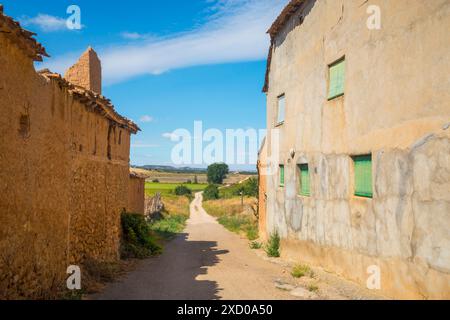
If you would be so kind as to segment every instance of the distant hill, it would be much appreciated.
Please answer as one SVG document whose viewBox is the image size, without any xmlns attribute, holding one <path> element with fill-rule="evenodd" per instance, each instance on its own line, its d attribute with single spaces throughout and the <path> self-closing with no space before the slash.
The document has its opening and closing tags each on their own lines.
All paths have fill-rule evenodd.
<svg viewBox="0 0 450 320">
<path fill-rule="evenodd" d="M 143 166 L 132 166 L 132 168 L 141 169 L 152 171 L 156 171 L 172 173 L 187 173 L 206 174 L 207 170 L 206 168 L 202 168 L 182 167 L 178 167 L 159 165 L 145 165 Z M 253 175 L 257 174 L 257 172 L 255 171 L 240 171 L 238 172 L 232 171 L 229 173 L 235 173 Z"/>
<path fill-rule="evenodd" d="M 143 166 L 131 166 L 134 168 L 147 170 L 156 171 L 168 172 L 187 173 L 206 173 L 206 169 L 202 168 L 181 167 L 177 168 L 177 167 L 170 166 L 156 165 L 145 165 Z"/>
</svg>

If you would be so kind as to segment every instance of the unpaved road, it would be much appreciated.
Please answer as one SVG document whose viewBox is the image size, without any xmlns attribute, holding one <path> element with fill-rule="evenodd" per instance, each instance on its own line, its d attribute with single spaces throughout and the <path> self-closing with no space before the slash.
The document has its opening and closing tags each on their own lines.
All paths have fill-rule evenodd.
<svg viewBox="0 0 450 320">
<path fill-rule="evenodd" d="M 207 214 L 202 207 L 202 195 L 198 193 L 191 205 L 191 216 L 184 233 L 166 245 L 164 252 L 161 256 L 142 261 L 136 270 L 130 273 L 120 281 L 107 286 L 104 292 L 93 297 L 95 299 L 113 300 L 118 299 L 155 300 L 168 299 L 193 300 L 228 299 L 232 300 L 251 299 L 296 299 L 291 294 L 276 288 L 274 282 L 278 279 L 286 276 L 286 271 L 280 266 L 264 260 L 257 256 L 249 247 L 247 241 L 228 231 Z"/>
</svg>

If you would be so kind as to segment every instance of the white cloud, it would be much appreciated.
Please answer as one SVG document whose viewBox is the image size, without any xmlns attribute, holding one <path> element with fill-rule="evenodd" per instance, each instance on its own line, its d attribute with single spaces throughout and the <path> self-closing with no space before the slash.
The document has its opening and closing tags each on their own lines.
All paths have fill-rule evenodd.
<svg viewBox="0 0 450 320">
<path fill-rule="evenodd" d="M 138 39 L 127 45 L 112 45 L 102 49 L 97 47 L 103 65 L 105 84 L 115 83 L 146 74 L 158 75 L 170 70 L 195 66 L 257 60 L 265 59 L 268 51 L 269 41 L 267 30 L 288 0 L 210 0 L 209 18 L 203 25 L 191 31 L 169 37 L 157 39 Z M 45 67 L 58 72 L 62 72 L 74 62 L 68 63 L 68 56 L 63 56 L 46 62 Z M 133 34 L 135 38 L 140 34 Z"/>
<path fill-rule="evenodd" d="M 137 141 L 131 144 L 131 148 L 156 148 L 160 146 L 156 144 L 151 144 L 145 143 L 141 141 Z"/>
<path fill-rule="evenodd" d="M 119 35 L 125 39 L 135 40 L 144 38 L 142 37 L 144 36 L 140 34 L 135 32 L 123 32 Z"/>
<path fill-rule="evenodd" d="M 167 139 L 169 139 L 173 141 L 178 139 L 180 137 L 174 133 L 163 133 L 162 136 L 163 137 Z"/>
<path fill-rule="evenodd" d="M 140 118 L 140 122 L 145 123 L 149 123 L 154 121 L 154 118 L 148 115 L 145 115 Z"/>
<path fill-rule="evenodd" d="M 59 17 L 46 14 L 39 14 L 35 17 L 24 17 L 19 20 L 25 26 L 34 26 L 40 29 L 45 32 L 51 32 L 64 30 L 68 30 L 66 23 L 66 19 Z"/>
</svg>

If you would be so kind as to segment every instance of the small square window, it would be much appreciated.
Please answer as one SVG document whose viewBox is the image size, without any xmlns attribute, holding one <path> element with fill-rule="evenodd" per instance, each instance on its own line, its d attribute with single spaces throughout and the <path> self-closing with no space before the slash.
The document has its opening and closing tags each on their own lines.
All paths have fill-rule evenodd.
<svg viewBox="0 0 450 320">
<path fill-rule="evenodd" d="M 343 59 L 329 66 L 329 85 L 328 100 L 331 100 L 340 96 L 344 95 L 345 77 L 345 59 Z"/>
<path fill-rule="evenodd" d="M 371 198 L 373 197 L 372 174 L 372 155 L 365 155 L 363 156 L 357 156 L 353 157 L 354 165 L 355 187 L 355 195 L 362 197 Z"/>
<path fill-rule="evenodd" d="M 300 180 L 300 195 L 305 196 L 309 196 L 311 195 L 310 188 L 310 180 L 309 165 L 307 164 L 301 164 L 300 166 L 299 164 Z"/>
<path fill-rule="evenodd" d="M 279 172 L 280 186 L 284 186 L 285 182 L 285 169 L 284 165 L 280 165 L 279 168 Z"/>
<path fill-rule="evenodd" d="M 285 119 L 285 96 L 284 94 L 278 97 L 277 114 L 277 125 L 280 125 L 284 123 Z"/>
</svg>

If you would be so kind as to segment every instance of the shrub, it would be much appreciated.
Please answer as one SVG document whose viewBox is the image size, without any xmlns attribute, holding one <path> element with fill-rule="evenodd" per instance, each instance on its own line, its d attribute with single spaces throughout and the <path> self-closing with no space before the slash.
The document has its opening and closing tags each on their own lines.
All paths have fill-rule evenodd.
<svg viewBox="0 0 450 320">
<path fill-rule="evenodd" d="M 261 249 L 263 245 L 261 245 L 263 244 L 257 241 L 253 241 L 251 242 L 250 243 L 250 248 L 254 250 Z"/>
<path fill-rule="evenodd" d="M 183 185 L 179 185 L 181 186 L 177 186 L 174 191 L 175 195 L 180 196 L 188 196 L 192 195 L 192 191 L 187 187 Z"/>
<path fill-rule="evenodd" d="M 220 198 L 231 198 L 243 195 L 243 196 L 252 197 L 257 197 L 258 195 L 258 191 L 259 187 L 258 180 L 255 178 L 251 178 L 239 184 L 236 184 L 231 186 L 220 189 Z"/>
<path fill-rule="evenodd" d="M 266 245 L 265 250 L 269 258 L 270 257 L 280 257 L 280 250 L 279 252 L 280 246 L 280 238 L 278 234 L 278 232 L 272 233 Z"/>
<path fill-rule="evenodd" d="M 203 193 L 203 197 L 204 201 L 213 200 L 219 199 L 219 190 L 217 186 L 215 185 L 208 185 L 208 187 L 206 187 Z"/>
<path fill-rule="evenodd" d="M 161 248 L 151 236 L 151 230 L 143 215 L 137 214 L 133 214 L 123 213 L 121 217 L 122 233 L 123 237 L 121 246 L 122 258 L 135 258 L 142 259 L 161 252 Z"/>
<path fill-rule="evenodd" d="M 160 182 L 159 179 L 155 179 L 151 181 L 154 183 L 159 183 Z"/>
<path fill-rule="evenodd" d="M 295 265 L 291 272 L 291 275 L 296 278 L 301 278 L 305 276 L 309 276 L 312 277 L 313 275 L 313 273 L 310 267 L 306 265 L 297 265 L 296 267 Z"/>
</svg>

